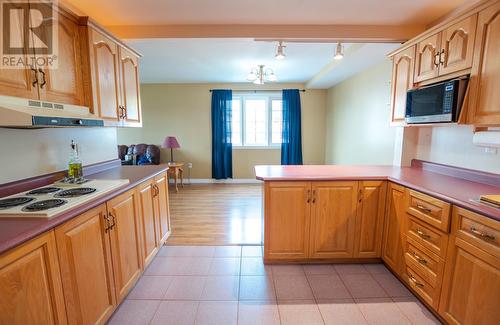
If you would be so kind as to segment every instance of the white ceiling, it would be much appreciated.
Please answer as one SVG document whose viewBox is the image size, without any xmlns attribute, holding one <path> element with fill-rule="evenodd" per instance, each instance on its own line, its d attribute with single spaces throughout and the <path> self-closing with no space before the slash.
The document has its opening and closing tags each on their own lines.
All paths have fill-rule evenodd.
<svg viewBox="0 0 500 325">
<path fill-rule="evenodd" d="M 287 43 L 285 52 L 287 56 L 285 60 L 276 60 L 274 57 L 276 42 L 264 42 L 251 39 L 151 39 L 149 40 L 127 40 L 128 43 L 142 54 L 140 70 L 141 83 L 234 83 L 247 82 L 246 77 L 252 67 L 261 64 L 273 69 L 278 78 L 278 82 L 285 83 L 307 83 L 308 88 L 328 88 L 369 66 L 384 59 L 386 54 L 400 44 L 346 44 L 344 48 L 346 54 L 344 59 L 339 61 L 333 60 L 336 44 L 326 43 Z"/>
<path fill-rule="evenodd" d="M 63 0 L 105 25 L 147 25 L 170 24 L 350 24 L 373 25 L 424 25 L 429 23 L 463 3 L 478 0 L 322 0 L 174 0 L 85 0 Z"/>
</svg>

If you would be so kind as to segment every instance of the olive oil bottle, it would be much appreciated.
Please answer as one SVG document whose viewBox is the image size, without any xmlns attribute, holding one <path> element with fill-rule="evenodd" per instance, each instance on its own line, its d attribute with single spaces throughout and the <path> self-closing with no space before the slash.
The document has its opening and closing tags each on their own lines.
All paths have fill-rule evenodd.
<svg viewBox="0 0 500 325">
<path fill-rule="evenodd" d="M 83 173 L 82 162 L 79 157 L 78 146 L 73 139 L 71 142 L 71 147 L 68 172 L 68 176 L 69 178 L 78 179 L 82 177 L 83 177 Z"/>
</svg>

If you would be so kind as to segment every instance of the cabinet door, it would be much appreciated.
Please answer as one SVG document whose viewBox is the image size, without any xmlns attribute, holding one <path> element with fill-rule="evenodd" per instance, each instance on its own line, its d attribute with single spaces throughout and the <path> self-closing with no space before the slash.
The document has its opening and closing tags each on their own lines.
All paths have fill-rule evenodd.
<svg viewBox="0 0 500 325">
<path fill-rule="evenodd" d="M 142 240 L 142 254 L 144 258 L 144 264 L 147 265 L 152 261 L 157 251 L 159 245 L 157 237 L 157 222 L 154 210 L 154 201 L 155 191 L 153 187 L 153 181 L 151 180 L 140 186 L 138 190 L 140 213 Z"/>
<path fill-rule="evenodd" d="M 498 53 L 500 53 L 500 4 L 498 2 L 479 13 L 474 50 L 474 56 L 470 82 L 469 123 L 477 125 L 500 125 L 500 93 L 497 88 L 500 83 L 500 65 L 498 57 Z"/>
<path fill-rule="evenodd" d="M 122 91 L 122 105 L 124 106 L 125 112 L 124 125 L 131 126 L 141 126 L 141 116 L 139 90 L 138 58 L 136 55 L 124 48 L 120 48 L 120 56 Z"/>
<path fill-rule="evenodd" d="M 119 102 L 120 95 L 119 84 L 119 79 L 118 46 L 109 38 L 95 30 L 91 29 L 90 46 L 90 53 L 92 69 L 92 86 L 94 97 L 94 113 L 105 120 L 110 125 L 118 125 L 120 121 Z"/>
<path fill-rule="evenodd" d="M 473 15 L 445 29 L 442 33 L 442 53 L 440 59 L 441 65 L 439 69 L 439 75 L 444 75 L 472 67 L 473 51 L 477 19 L 477 15 Z"/>
<path fill-rule="evenodd" d="M 33 240 L 0 256 L 0 324 L 66 324 L 67 320 L 63 295 L 54 233 L 51 231 L 40 236 Z"/>
<path fill-rule="evenodd" d="M 406 101 L 407 91 L 413 87 L 414 60 L 415 58 L 415 46 L 411 47 L 397 54 L 393 58 L 393 70 L 391 88 L 391 123 L 396 124 L 403 123 L 404 121 L 406 109 Z"/>
<path fill-rule="evenodd" d="M 387 265 L 395 272 L 401 276 L 404 272 L 404 246 L 403 239 L 405 229 L 404 225 L 405 217 L 405 207 L 404 209 L 405 192 L 404 187 L 391 183 L 389 183 L 386 204 L 386 216 L 384 225 L 382 251 L 382 258 Z"/>
<path fill-rule="evenodd" d="M 382 232 L 384 222 L 386 191 L 386 181 L 359 181 L 359 189 L 360 197 L 358 201 L 358 208 L 356 218 L 354 256 L 361 258 L 376 258 L 381 256 Z"/>
<path fill-rule="evenodd" d="M 423 40 L 416 45 L 416 58 L 415 69 L 414 82 L 419 82 L 427 80 L 438 76 L 439 68 L 439 55 L 441 40 L 441 33 L 437 33 Z"/>
<path fill-rule="evenodd" d="M 57 57 L 55 68 L 36 67 L 42 71 L 39 74 L 40 99 L 60 103 L 79 105 L 84 105 L 82 65 L 81 60 L 81 47 L 79 33 L 79 28 L 75 17 L 71 17 L 60 9 L 56 8 L 57 20 L 57 51 L 54 52 Z M 43 26 L 46 32 L 53 28 L 53 24 L 48 24 Z M 37 50 L 37 54 L 45 54 L 41 51 Z"/>
<path fill-rule="evenodd" d="M 133 286 L 140 275 L 142 266 L 141 255 L 141 250 L 138 199 L 135 190 L 131 190 L 107 202 L 107 210 L 113 220 L 114 225 L 110 232 L 113 262 L 114 277 L 118 303 L 121 302 L 128 292 Z"/>
<path fill-rule="evenodd" d="M 441 295 L 439 310 L 440 315 L 450 324 L 472 324 L 476 325 L 487 324 L 497 324 L 500 317 L 500 259 L 489 254 L 466 242 L 459 238 L 454 237 L 454 239 L 450 246 L 449 252 L 446 263 L 443 287 Z"/>
<path fill-rule="evenodd" d="M 0 70 L 0 95 L 11 96 L 33 99 L 39 99 L 38 88 L 35 82 L 37 78 L 35 71 L 28 69 L 9 69 L 2 67 Z M 22 14 L 24 11 L 20 6 L 18 11 L 11 11 L 11 14 L 18 14 L 17 23 L 10 32 L 16 40 L 23 40 L 24 38 L 22 34 L 25 27 L 20 25 L 23 20 Z M 28 49 L 26 45 L 24 48 L 24 55 L 28 54 Z M 2 57 L 2 59 L 8 59 L 8 55 Z M 16 5 L 14 1 L 11 1 L 14 6 Z"/>
<path fill-rule="evenodd" d="M 358 182 L 352 181 L 347 182 L 313 182 L 312 188 L 313 194 L 311 210 L 311 257 L 316 258 L 348 258 L 353 257 L 354 253 L 355 221 L 356 221 L 358 194 Z"/>
<path fill-rule="evenodd" d="M 157 217 L 159 240 L 160 245 L 164 243 L 167 239 L 170 234 L 170 214 L 169 210 L 168 179 L 166 173 L 159 176 L 155 179 L 157 191 L 157 194 L 155 198 L 155 214 Z"/>
<path fill-rule="evenodd" d="M 265 260 L 288 259 L 304 259 L 308 256 L 309 242 L 310 216 L 311 194 L 311 184 L 308 182 L 265 182 L 265 223 L 264 227 L 265 253 Z"/>
<path fill-rule="evenodd" d="M 68 318 L 70 324 L 103 324 L 113 312 L 116 301 L 109 239 L 106 206 L 101 205 L 59 226 L 55 231 L 60 263 Z"/>
</svg>

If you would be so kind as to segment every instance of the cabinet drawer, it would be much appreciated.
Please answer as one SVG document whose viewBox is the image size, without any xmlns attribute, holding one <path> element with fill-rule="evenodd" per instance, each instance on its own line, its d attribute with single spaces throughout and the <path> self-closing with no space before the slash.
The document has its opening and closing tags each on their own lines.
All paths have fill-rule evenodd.
<svg viewBox="0 0 500 325">
<path fill-rule="evenodd" d="M 450 204 L 413 190 L 407 190 L 406 211 L 412 215 L 445 232 L 449 232 L 450 212 Z"/>
<path fill-rule="evenodd" d="M 444 260 L 440 259 L 438 256 L 421 246 L 412 239 L 408 237 L 406 242 L 405 253 L 405 258 L 406 264 L 412 268 L 415 272 L 434 288 L 439 288 L 441 285 L 444 269 Z"/>
<path fill-rule="evenodd" d="M 420 276 L 411 267 L 407 266 L 406 271 L 407 282 L 413 290 L 431 306 L 436 310 L 437 310 L 439 302 L 440 289 L 434 288 L 428 283 Z"/>
<path fill-rule="evenodd" d="M 430 226 L 425 223 L 420 221 L 416 218 L 407 214 L 407 236 L 414 240 L 421 245 L 436 254 L 441 258 L 445 258 L 448 241 L 448 235 Z"/>
<path fill-rule="evenodd" d="M 454 207 L 453 209 L 454 229 L 456 229 L 457 237 L 461 238 L 465 241 L 487 252 L 496 257 L 500 257 L 500 222 L 497 221 L 459 207 Z"/>
</svg>

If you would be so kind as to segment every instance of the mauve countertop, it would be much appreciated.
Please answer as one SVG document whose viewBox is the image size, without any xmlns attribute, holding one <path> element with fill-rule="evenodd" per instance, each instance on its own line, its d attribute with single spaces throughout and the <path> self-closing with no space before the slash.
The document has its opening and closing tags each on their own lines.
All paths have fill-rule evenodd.
<svg viewBox="0 0 500 325">
<path fill-rule="evenodd" d="M 116 167 L 97 173 L 85 176 L 90 179 L 129 179 L 129 183 L 82 206 L 70 210 L 60 215 L 50 219 L 40 218 L 0 218 L 0 254 L 9 249 L 21 244 L 34 237 L 53 228 L 78 215 L 101 204 L 122 193 L 163 172 L 168 169 L 168 165 L 150 165 L 148 166 L 122 166 Z"/>
<path fill-rule="evenodd" d="M 497 186 L 480 183 L 423 170 L 419 168 L 409 167 L 381 166 L 358 166 L 336 165 L 318 165 L 284 166 L 255 166 L 256 179 L 266 181 L 318 181 L 353 180 L 387 180 L 424 193 L 450 203 L 470 210 L 500 221 L 500 210 L 474 201 L 484 194 L 500 194 L 500 182 Z"/>
</svg>

